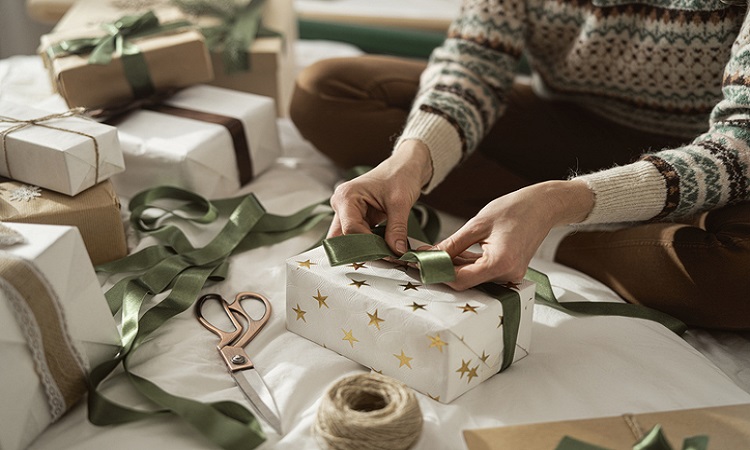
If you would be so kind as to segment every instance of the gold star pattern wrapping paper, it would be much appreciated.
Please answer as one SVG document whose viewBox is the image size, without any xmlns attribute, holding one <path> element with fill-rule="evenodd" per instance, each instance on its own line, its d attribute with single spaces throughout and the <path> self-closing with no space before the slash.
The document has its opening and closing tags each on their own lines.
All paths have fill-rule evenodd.
<svg viewBox="0 0 750 450">
<path fill-rule="evenodd" d="M 319 247 L 287 260 L 286 326 L 289 330 L 378 372 L 400 380 L 416 390 L 446 404 L 500 371 L 503 352 L 503 308 L 499 301 L 477 290 L 458 292 L 442 284 L 423 285 L 415 268 L 406 269 L 386 261 L 374 261 L 331 267 L 323 248 Z M 515 350 L 514 363 L 529 354 L 535 287 L 531 281 L 508 286 L 520 293 L 521 305 L 520 326 Z"/>
</svg>

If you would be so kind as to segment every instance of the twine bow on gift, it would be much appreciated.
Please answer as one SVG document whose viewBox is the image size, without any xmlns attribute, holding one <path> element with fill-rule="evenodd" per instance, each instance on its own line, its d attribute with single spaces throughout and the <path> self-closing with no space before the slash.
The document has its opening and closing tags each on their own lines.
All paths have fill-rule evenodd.
<svg viewBox="0 0 750 450">
<path fill-rule="evenodd" d="M 252 0 L 241 2 L 230 0 L 219 1 L 209 0 L 172 0 L 173 4 L 189 15 L 217 17 L 221 22 L 219 25 L 202 27 L 201 30 L 205 37 L 209 49 L 222 52 L 222 58 L 226 72 L 231 73 L 246 71 L 250 70 L 250 59 L 247 51 L 256 37 L 282 37 L 282 33 L 266 28 L 262 22 L 262 15 L 266 0 Z"/>
<path fill-rule="evenodd" d="M 80 117 L 84 110 L 83 108 L 74 108 L 62 113 L 51 114 L 33 119 L 18 119 L 10 117 L 0 116 L 0 123 L 7 123 L 12 124 L 10 127 L 0 131 L 0 136 L 2 136 L 2 146 L 0 149 L 3 153 L 8 178 L 13 178 L 12 172 L 7 149 L 7 138 L 9 134 L 32 126 L 38 126 L 50 129 L 79 135 L 87 138 L 91 140 L 93 144 L 95 156 L 95 184 L 99 183 L 99 163 L 100 155 L 98 143 L 94 136 L 78 131 L 55 126 L 45 123 L 53 120 L 74 117 Z"/>
<path fill-rule="evenodd" d="M 50 59 L 64 56 L 89 54 L 88 64 L 106 65 L 110 63 L 114 55 L 119 55 L 122 61 L 126 78 L 133 91 L 134 97 L 139 98 L 147 97 L 155 92 L 145 58 L 139 48 L 133 41 L 139 38 L 173 31 L 182 28 L 191 26 L 187 21 L 179 21 L 161 24 L 152 10 L 140 15 L 127 15 L 114 22 L 101 24 L 101 28 L 107 33 L 103 36 L 63 40 L 47 48 L 46 53 Z"/>
</svg>

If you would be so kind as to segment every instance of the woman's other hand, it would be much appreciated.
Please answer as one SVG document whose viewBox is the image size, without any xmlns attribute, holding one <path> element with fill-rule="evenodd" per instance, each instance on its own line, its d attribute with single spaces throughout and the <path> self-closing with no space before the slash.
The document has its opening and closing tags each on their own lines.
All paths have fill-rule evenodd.
<svg viewBox="0 0 750 450">
<path fill-rule="evenodd" d="M 426 185 L 432 174 L 432 169 L 429 151 L 422 142 L 414 140 L 408 140 L 401 143 L 390 157 L 368 172 L 356 178 L 341 184 L 336 188 L 331 198 L 331 205 L 335 213 L 333 220 L 328 232 L 328 237 L 357 233 L 370 233 L 372 227 L 387 220 L 385 239 L 390 248 L 399 255 L 407 252 L 407 225 L 409 212 L 419 197 L 422 186 Z"/>
<path fill-rule="evenodd" d="M 555 226 L 580 222 L 588 216 L 594 204 L 593 194 L 583 180 L 567 181 L 549 181 L 526 187 L 493 200 L 456 232 L 434 247 L 446 251 L 453 259 L 456 271 L 456 281 L 447 284 L 457 290 L 464 290 L 488 281 L 516 282 L 522 279 L 533 256 L 551 229 Z M 467 250 L 475 244 L 479 245 L 482 251 L 478 253 Z"/>
</svg>

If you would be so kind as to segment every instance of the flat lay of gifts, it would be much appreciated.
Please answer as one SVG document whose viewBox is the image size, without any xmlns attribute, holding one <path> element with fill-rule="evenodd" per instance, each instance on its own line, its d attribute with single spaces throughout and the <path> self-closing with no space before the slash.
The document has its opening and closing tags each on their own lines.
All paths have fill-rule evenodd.
<svg viewBox="0 0 750 450">
<path fill-rule="evenodd" d="M 244 347 L 257 337 L 271 317 L 271 305 L 261 293 L 241 292 L 232 297 L 201 293 L 205 285 L 226 275 L 232 254 L 280 242 L 307 231 L 331 215 L 324 205 L 313 205 L 292 216 L 270 215 L 253 195 L 230 197 L 273 166 L 283 154 L 276 117 L 285 115 L 293 79 L 295 24 L 290 1 L 257 1 L 242 5 L 206 1 L 150 2 L 148 11 L 134 3 L 114 0 L 78 0 L 51 33 L 42 37 L 40 52 L 54 88 L 65 104 L 46 110 L 0 101 L 0 306 L 0 339 L 13 353 L 14 364 L 0 364 L 1 379 L 21 381 L 0 384 L 1 397 L 19 405 L 17 410 L 0 409 L 0 449 L 21 449 L 84 398 L 91 410 L 114 412 L 91 420 L 98 425 L 125 423 L 115 413 L 121 411 L 99 395 L 98 386 L 119 364 L 128 372 L 127 359 L 166 319 L 194 307 L 200 324 L 216 335 L 218 355 L 247 398 L 253 410 L 189 401 L 167 393 L 148 380 L 133 375 L 134 388 L 155 403 L 191 424 L 215 445 L 225 448 L 256 448 L 269 432 L 284 435 L 283 414 Z M 286 304 L 281 316 L 287 330 L 370 369 L 376 380 L 419 392 L 445 405 L 533 353 L 531 330 L 539 284 L 529 280 L 483 290 L 455 291 L 440 283 L 426 282 L 420 264 L 364 257 L 345 263 L 334 261 L 321 245 L 286 259 Z M 144 212 L 152 208 L 175 212 L 158 201 L 185 206 L 185 217 L 202 217 L 194 228 L 221 216 L 234 218 L 204 247 L 195 247 L 179 228 L 162 227 Z M 128 231 L 154 236 L 157 244 L 129 255 Z M 231 324 L 229 330 L 215 325 L 203 309 L 211 302 Z M 216 430 L 201 425 L 207 416 L 239 437 L 230 443 Z M 140 308 L 158 293 L 167 296 L 146 312 Z M 260 320 L 246 311 L 249 302 L 262 305 Z M 96 272 L 113 282 L 104 290 Z M 238 43 L 224 38 L 244 34 Z M 135 309 L 125 299 L 138 298 Z M 130 199 L 127 209 L 120 199 Z"/>
</svg>

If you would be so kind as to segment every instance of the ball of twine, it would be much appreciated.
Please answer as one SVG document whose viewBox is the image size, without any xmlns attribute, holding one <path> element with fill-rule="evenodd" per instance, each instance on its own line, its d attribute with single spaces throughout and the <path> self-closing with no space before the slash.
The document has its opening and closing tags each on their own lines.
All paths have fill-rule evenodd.
<svg viewBox="0 0 750 450">
<path fill-rule="evenodd" d="M 335 383 L 325 394 L 319 408 L 314 426 L 314 431 L 318 438 L 332 450 L 404 450 L 410 448 L 417 440 L 421 432 L 423 420 L 419 404 L 412 390 L 397 380 L 375 373 L 347 376 Z"/>
</svg>

